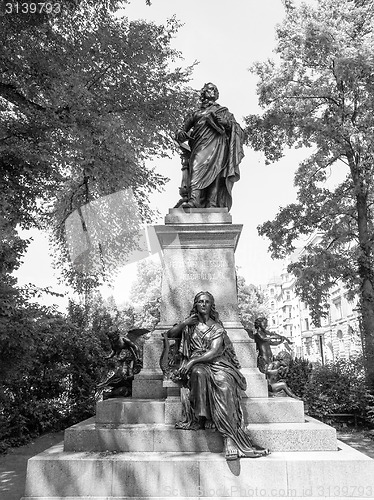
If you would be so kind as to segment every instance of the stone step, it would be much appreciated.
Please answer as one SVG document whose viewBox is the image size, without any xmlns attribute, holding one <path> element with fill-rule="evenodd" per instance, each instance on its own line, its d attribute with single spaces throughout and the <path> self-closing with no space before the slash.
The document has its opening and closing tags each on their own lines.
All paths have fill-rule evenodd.
<svg viewBox="0 0 374 500">
<path fill-rule="evenodd" d="M 161 399 L 156 399 L 124 398 L 111 398 L 97 403 L 96 408 L 96 422 L 104 424 L 165 424 L 165 401 Z"/>
<path fill-rule="evenodd" d="M 187 431 L 176 429 L 173 425 L 151 424 L 143 424 L 131 425 L 121 424 L 116 426 L 95 424 L 94 419 L 90 418 L 65 430 L 64 451 L 88 451 L 133 452 L 202 452 L 221 453 L 223 449 L 223 440 L 220 434 L 211 430 Z M 314 419 L 310 418 L 306 423 L 284 424 L 249 424 L 246 428 L 253 442 L 257 445 L 275 451 L 332 451 L 337 449 L 336 433 L 335 429 Z"/>
<path fill-rule="evenodd" d="M 246 379 L 247 383 L 247 388 L 245 392 L 244 391 L 244 396 L 250 398 L 261 398 L 268 397 L 268 386 L 267 381 L 264 374 L 260 372 L 257 368 L 242 368 L 241 371 Z"/>
<path fill-rule="evenodd" d="M 145 423 L 152 424 L 174 424 L 181 419 L 182 411 L 181 401 L 179 397 L 170 397 L 165 400 L 161 399 L 156 400 L 136 398 L 114 398 L 103 401 L 97 403 L 96 410 L 96 422 L 100 424 L 141 424 Z M 270 398 L 242 398 L 242 405 L 245 423 L 302 423 L 305 421 L 304 412 L 304 406 L 302 401 L 287 397 L 274 397 Z"/>
<path fill-rule="evenodd" d="M 243 410 L 244 418 L 245 422 L 252 423 L 305 423 L 304 405 L 303 401 L 294 399 L 289 397 L 266 397 L 264 398 L 243 398 L 241 402 Z"/>
<path fill-rule="evenodd" d="M 163 375 L 160 369 L 149 369 L 143 368 L 141 372 L 137 375 L 135 377 L 132 383 L 132 394 L 134 398 L 147 399 L 161 399 L 166 397 L 166 390 L 163 386 Z M 154 360 L 154 364 L 156 363 L 157 355 Z"/>
<path fill-rule="evenodd" d="M 160 497 L 151 497 L 137 497 L 136 500 L 186 500 L 187 498 L 195 500 L 206 500 L 212 497 L 178 497 L 174 496 Z M 286 498 L 291 498 L 294 500 L 315 500 L 321 500 L 321 496 L 294 496 L 293 489 L 288 496 L 284 490 L 280 490 L 280 496 Z M 97 496 L 93 498 L 96 500 L 134 500 L 134 497 L 122 496 Z M 53 500 L 92 500 L 93 496 L 73 496 L 65 497 L 59 496 L 57 497 L 53 497 Z M 368 496 L 363 497 L 351 496 L 345 496 L 343 497 L 335 497 L 335 500 L 368 500 Z M 21 500 L 51 500 L 51 497 L 31 497 L 22 497 Z M 274 500 L 274 496 L 270 497 L 258 496 L 250 496 L 251 500 Z M 244 497 L 233 496 L 229 496 L 230 500 L 242 500 Z M 255 490 L 248 490 L 251 492 L 261 494 L 262 490 L 257 489 Z M 217 500 L 227 500 L 229 497 L 216 497 Z M 309 493 L 307 489 L 305 493 Z"/>
<path fill-rule="evenodd" d="M 297 497 L 374 498 L 374 460 L 338 441 L 339 451 L 297 452 L 289 453 L 275 452 L 268 456 L 257 459 L 242 459 L 227 463 L 222 453 L 157 453 L 63 452 L 62 444 L 53 447 L 29 460 L 24 500 L 59 499 L 71 500 L 86 498 L 93 500 L 106 499 L 158 499 L 168 497 L 188 498 L 207 497 L 262 497 Z"/>
<path fill-rule="evenodd" d="M 308 416 L 304 423 L 279 423 L 259 424 L 253 423 L 245 426 L 254 443 L 264 448 L 268 448 L 272 451 L 276 452 L 313 451 L 337 451 L 337 442 L 336 429 Z"/>
</svg>

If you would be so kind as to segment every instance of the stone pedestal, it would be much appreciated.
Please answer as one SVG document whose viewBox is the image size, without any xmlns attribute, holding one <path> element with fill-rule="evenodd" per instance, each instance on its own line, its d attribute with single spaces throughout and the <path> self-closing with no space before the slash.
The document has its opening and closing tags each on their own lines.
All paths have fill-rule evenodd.
<svg viewBox="0 0 374 500">
<path fill-rule="evenodd" d="M 242 328 L 238 315 L 235 266 L 234 254 L 243 225 L 231 224 L 231 216 L 226 209 L 189 209 L 187 213 L 180 209 L 171 209 L 165 219 L 165 225 L 155 227 L 163 254 L 163 274 L 160 328 L 168 328 L 189 315 L 194 296 L 201 291 L 209 291 L 215 298 L 217 311 L 226 328 Z"/>
<path fill-rule="evenodd" d="M 165 397 L 170 393 L 162 384 L 162 377 L 159 362 L 162 351 L 161 333 L 168 330 L 176 323 L 189 316 L 194 296 L 201 291 L 209 291 L 215 297 L 216 309 L 231 339 L 247 380 L 248 389 L 244 397 L 267 397 L 267 385 L 264 375 L 258 371 L 257 366 L 255 345 L 241 324 L 238 311 L 234 252 L 237 246 L 242 228 L 241 224 L 232 224 L 232 219 L 226 208 L 211 208 L 209 209 L 171 209 L 165 219 L 165 225 L 156 226 L 155 230 L 162 250 L 163 269 L 161 311 L 160 323 L 156 327 L 151 340 L 146 343 L 144 350 L 144 368 L 133 383 L 133 395 L 138 398 Z"/>
</svg>

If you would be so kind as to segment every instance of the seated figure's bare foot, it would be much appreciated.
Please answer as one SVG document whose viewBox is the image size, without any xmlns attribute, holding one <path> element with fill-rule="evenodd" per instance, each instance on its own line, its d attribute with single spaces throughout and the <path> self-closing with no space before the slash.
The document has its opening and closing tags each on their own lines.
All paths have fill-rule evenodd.
<svg viewBox="0 0 374 500">
<path fill-rule="evenodd" d="M 239 454 L 238 449 L 234 442 L 233 442 L 231 438 L 227 437 L 224 440 L 225 453 L 225 457 L 227 461 L 236 460 L 239 458 Z"/>
<path fill-rule="evenodd" d="M 238 451 L 239 458 L 257 458 L 269 455 L 270 453 L 269 449 L 265 449 L 254 446 L 253 445 L 253 449 L 249 452 L 243 453 L 245 452 Z"/>
<path fill-rule="evenodd" d="M 187 421 L 180 421 L 175 424 L 175 428 L 178 429 L 185 430 L 189 430 L 192 423 L 193 422 Z"/>
<path fill-rule="evenodd" d="M 204 430 L 205 428 L 205 419 L 202 419 L 201 417 L 197 420 L 192 421 L 191 430 Z"/>
<path fill-rule="evenodd" d="M 206 421 L 205 417 L 199 417 L 196 421 L 196 419 L 191 421 L 183 422 L 178 422 L 174 425 L 177 429 L 188 430 L 198 430 L 205 429 L 205 421 Z"/>
<path fill-rule="evenodd" d="M 225 440 L 225 456 L 226 460 L 235 460 L 239 458 L 258 458 L 269 455 L 270 451 L 267 449 L 260 448 L 255 446 L 250 451 L 244 452 L 238 449 L 238 448 L 231 438 L 226 437 Z"/>
</svg>

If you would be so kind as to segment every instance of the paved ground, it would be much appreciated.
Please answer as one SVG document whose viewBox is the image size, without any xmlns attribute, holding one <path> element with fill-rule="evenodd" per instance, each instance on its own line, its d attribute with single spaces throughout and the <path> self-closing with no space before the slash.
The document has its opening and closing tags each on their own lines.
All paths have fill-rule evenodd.
<svg viewBox="0 0 374 500">
<path fill-rule="evenodd" d="M 344 442 L 350 446 L 367 455 L 374 459 L 374 431 L 360 431 L 352 429 L 353 430 L 339 430 L 337 434 L 339 439 Z"/>
<path fill-rule="evenodd" d="M 25 482 L 27 463 L 28 459 L 63 440 L 63 432 L 47 434 L 38 438 L 25 446 L 11 449 L 6 455 L 0 455 L 0 500 L 19 500 L 23 495 Z M 343 430 L 338 432 L 338 438 L 347 444 L 366 454 L 374 459 L 374 433 L 354 430 Z"/>
<path fill-rule="evenodd" d="M 0 455 L 0 500 L 20 500 L 24 493 L 25 480 L 27 464 L 28 459 L 63 440 L 63 432 L 46 434 L 38 438 L 26 445 L 17 448 L 13 448 L 5 455 Z"/>
</svg>

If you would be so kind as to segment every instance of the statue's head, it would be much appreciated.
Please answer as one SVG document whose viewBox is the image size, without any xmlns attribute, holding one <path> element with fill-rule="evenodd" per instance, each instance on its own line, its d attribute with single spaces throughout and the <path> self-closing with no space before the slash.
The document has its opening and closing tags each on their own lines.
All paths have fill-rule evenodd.
<svg viewBox="0 0 374 500">
<path fill-rule="evenodd" d="M 262 327 L 262 328 L 266 328 L 268 322 L 266 317 L 257 317 L 254 323 L 255 328 L 258 329 Z"/>
<path fill-rule="evenodd" d="M 275 357 L 275 360 L 280 362 L 280 363 L 284 365 L 288 365 L 291 362 L 292 358 L 292 357 L 288 352 L 284 351 L 280 351 Z"/>
<path fill-rule="evenodd" d="M 207 100 L 212 101 L 216 101 L 219 97 L 219 93 L 218 89 L 216 85 L 210 82 L 204 85 L 200 92 L 200 98 L 202 101 Z"/>
<path fill-rule="evenodd" d="M 202 291 L 195 295 L 192 311 L 191 309 L 191 315 L 198 313 L 202 303 L 204 303 L 210 318 L 211 318 L 215 321 L 218 321 L 219 315 L 215 308 L 215 301 L 213 295 L 209 292 Z"/>
<path fill-rule="evenodd" d="M 111 341 L 114 341 L 119 339 L 120 337 L 120 333 L 119 328 L 114 325 L 112 325 L 108 328 L 107 335 Z"/>
</svg>

